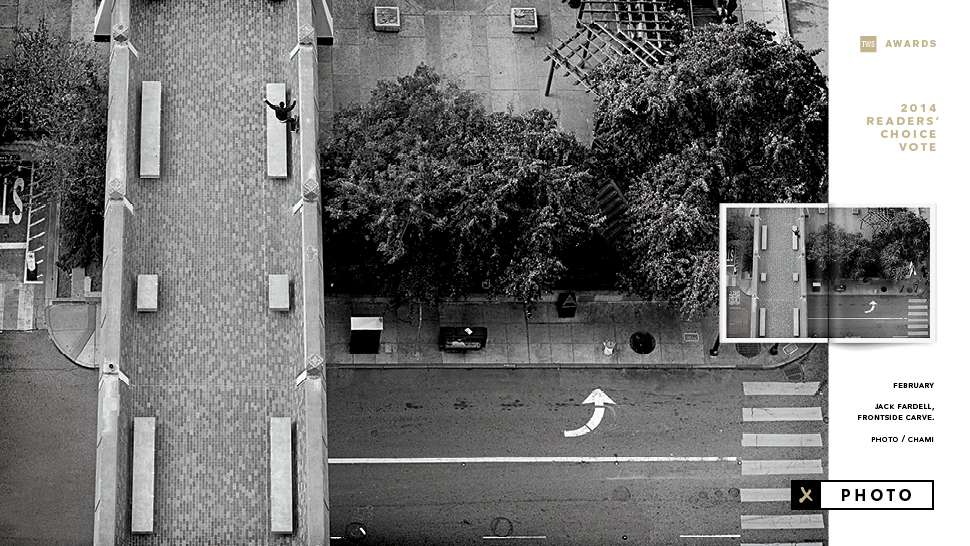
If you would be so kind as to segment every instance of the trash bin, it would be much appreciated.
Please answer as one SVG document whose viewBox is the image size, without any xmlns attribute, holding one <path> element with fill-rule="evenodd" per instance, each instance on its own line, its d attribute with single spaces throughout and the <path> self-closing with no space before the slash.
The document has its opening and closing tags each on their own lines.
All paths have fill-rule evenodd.
<svg viewBox="0 0 970 546">
<path fill-rule="evenodd" d="M 350 354 L 375 354 L 379 353 L 381 335 L 383 328 L 383 317 L 351 317 L 351 325 Z"/>
</svg>

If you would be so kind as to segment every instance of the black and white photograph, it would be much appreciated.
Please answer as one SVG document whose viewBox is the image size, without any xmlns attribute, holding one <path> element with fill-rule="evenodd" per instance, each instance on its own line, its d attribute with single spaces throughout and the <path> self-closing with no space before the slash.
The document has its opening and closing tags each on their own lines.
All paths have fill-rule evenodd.
<svg viewBox="0 0 970 546">
<path fill-rule="evenodd" d="M 736 341 L 721 330 L 722 203 L 785 203 L 739 214 L 748 236 L 769 224 L 769 251 L 758 271 L 755 241 L 731 254 L 732 273 L 741 287 L 765 270 L 790 268 L 792 236 L 802 257 L 814 228 L 784 216 L 829 199 L 828 1 L 734 0 L 495 0 L 9 0 L 0 5 L 0 544 L 12 546 L 357 545 L 365 546 L 829 544 L 829 511 L 793 505 L 792 480 L 826 480 L 829 475 L 829 346 L 812 339 L 807 326 L 783 344 L 770 339 L 784 324 L 769 314 L 771 335 Z M 847 278 L 853 271 L 818 263 L 820 274 Z M 761 297 L 782 298 L 782 289 L 762 288 Z"/>
<path fill-rule="evenodd" d="M 770 338 L 779 342 L 808 338 L 838 342 L 933 342 L 931 282 L 931 244 L 932 206 L 889 206 L 849 207 L 821 205 L 723 205 L 724 222 L 722 331 L 729 340 Z"/>
</svg>

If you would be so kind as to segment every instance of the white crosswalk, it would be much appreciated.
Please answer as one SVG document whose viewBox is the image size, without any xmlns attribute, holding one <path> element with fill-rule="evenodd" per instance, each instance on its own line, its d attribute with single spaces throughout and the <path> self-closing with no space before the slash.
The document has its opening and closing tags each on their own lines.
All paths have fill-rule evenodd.
<svg viewBox="0 0 970 546">
<path fill-rule="evenodd" d="M 908 301 L 907 326 L 907 335 L 913 337 L 929 337 L 929 321 L 928 300 L 924 298 L 910 298 Z"/>
<path fill-rule="evenodd" d="M 805 396 L 817 396 L 820 386 L 818 382 L 744 382 L 743 387 L 745 396 L 770 397 L 770 407 L 742 407 L 742 423 L 761 423 L 759 432 L 743 432 L 741 442 L 747 456 L 758 453 L 777 454 L 778 450 L 765 449 L 762 453 L 761 448 L 796 448 L 798 453 L 805 453 L 804 458 L 776 459 L 755 457 L 742 459 L 742 476 L 750 480 L 757 479 L 757 485 L 768 485 L 767 481 L 782 487 L 740 488 L 741 502 L 754 511 L 765 503 L 791 503 L 790 480 L 809 475 L 824 474 L 822 460 L 816 458 L 823 445 L 821 433 L 793 433 L 793 428 L 799 425 L 803 431 L 806 424 L 797 425 L 797 422 L 818 422 L 823 420 L 822 407 L 805 405 Z M 780 530 L 824 528 L 824 515 L 794 512 L 790 514 L 761 515 L 747 514 L 741 516 L 741 530 Z M 787 546 L 794 543 L 773 542 L 769 543 L 745 543 L 751 546 Z M 766 426 L 776 429 L 769 432 L 763 431 Z M 797 543 L 804 546 L 821 543 Z"/>
</svg>

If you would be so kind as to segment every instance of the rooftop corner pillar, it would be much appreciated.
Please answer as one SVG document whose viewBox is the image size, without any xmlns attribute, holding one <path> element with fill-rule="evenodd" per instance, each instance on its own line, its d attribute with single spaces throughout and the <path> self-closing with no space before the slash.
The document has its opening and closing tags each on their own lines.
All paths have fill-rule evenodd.
<svg viewBox="0 0 970 546">
<path fill-rule="evenodd" d="M 298 42 L 291 55 L 296 66 L 300 128 L 298 134 L 299 166 L 298 179 L 305 204 L 301 209 L 302 235 L 303 311 L 305 371 L 308 379 L 301 384 L 305 394 L 306 424 L 303 441 L 306 447 L 306 503 L 308 514 L 305 522 L 308 546 L 330 546 L 330 529 L 326 399 L 325 357 L 323 299 L 323 275 L 321 251 L 321 219 L 317 201 L 320 194 L 317 148 L 317 67 L 316 44 L 317 32 L 314 26 L 313 0 L 297 0 L 297 20 Z"/>
<path fill-rule="evenodd" d="M 126 534 L 127 528 L 119 527 L 117 513 L 119 505 L 129 500 L 117 498 L 122 494 L 124 477 L 118 475 L 119 459 L 128 452 L 120 443 L 122 422 L 120 417 L 121 393 L 121 326 L 123 283 L 124 230 L 129 206 L 126 198 L 127 170 L 128 108 L 130 79 L 129 74 L 130 57 L 134 52 L 128 41 L 129 0 L 117 0 L 111 3 L 110 14 L 102 13 L 102 17 L 110 16 L 112 23 L 109 68 L 109 98 L 108 115 L 103 265 L 102 324 L 96 357 L 101 376 L 98 395 L 98 427 L 95 496 L 94 546 L 115 546 Z"/>
</svg>

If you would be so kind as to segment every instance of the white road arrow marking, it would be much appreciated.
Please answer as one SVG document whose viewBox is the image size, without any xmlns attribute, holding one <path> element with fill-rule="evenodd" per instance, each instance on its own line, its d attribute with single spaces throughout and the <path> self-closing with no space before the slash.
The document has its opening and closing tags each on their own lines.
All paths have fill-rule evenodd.
<svg viewBox="0 0 970 546">
<path fill-rule="evenodd" d="M 867 314 L 873 311 L 875 308 L 877 304 L 875 301 L 872 301 L 870 302 L 871 308 L 868 310 L 864 312 Z"/>
<path fill-rule="evenodd" d="M 605 412 L 604 404 L 615 404 L 601 389 L 594 389 L 591 393 L 581 404 L 594 404 L 595 408 L 592 416 L 586 424 L 577 429 L 564 431 L 564 437 L 575 437 L 584 435 L 595 429 L 600 423 Z"/>
</svg>

